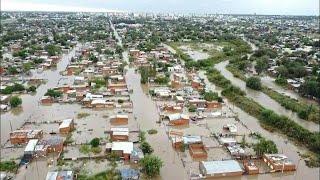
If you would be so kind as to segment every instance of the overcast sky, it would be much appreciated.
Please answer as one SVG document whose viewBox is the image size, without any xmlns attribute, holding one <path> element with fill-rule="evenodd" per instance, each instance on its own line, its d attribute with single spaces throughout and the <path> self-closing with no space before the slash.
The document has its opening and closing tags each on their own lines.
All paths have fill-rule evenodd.
<svg viewBox="0 0 320 180">
<path fill-rule="evenodd" d="M 261 14 L 293 15 L 319 15 L 319 0 L 1 0 L 1 10 L 8 11 L 18 11 L 16 10 L 28 11 L 94 11 L 102 12 L 111 11 L 147 12 L 184 13 L 208 13 L 231 14 L 252 14 L 254 13 Z"/>
</svg>

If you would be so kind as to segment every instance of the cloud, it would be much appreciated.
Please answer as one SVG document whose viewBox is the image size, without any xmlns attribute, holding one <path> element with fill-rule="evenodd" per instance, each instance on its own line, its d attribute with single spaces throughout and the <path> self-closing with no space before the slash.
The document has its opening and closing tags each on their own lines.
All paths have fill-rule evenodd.
<svg viewBox="0 0 320 180">
<path fill-rule="evenodd" d="M 6 10 L 50 11 L 83 11 L 96 12 L 117 11 L 140 12 L 153 12 L 157 13 L 161 12 L 168 13 L 166 12 L 183 13 L 220 13 L 243 14 L 250 14 L 254 13 L 261 14 L 278 14 L 301 15 L 319 15 L 319 0 L 2 0 L 2 10 Z"/>
</svg>

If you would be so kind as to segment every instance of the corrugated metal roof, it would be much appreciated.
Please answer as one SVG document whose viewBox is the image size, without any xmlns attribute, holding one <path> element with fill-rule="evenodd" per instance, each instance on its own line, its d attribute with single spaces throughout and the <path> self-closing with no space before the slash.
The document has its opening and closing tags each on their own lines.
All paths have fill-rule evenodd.
<svg viewBox="0 0 320 180">
<path fill-rule="evenodd" d="M 38 140 L 39 139 L 33 139 L 29 140 L 29 141 L 24 151 L 26 152 L 30 152 L 34 151 L 35 147 L 36 147 Z"/>
</svg>

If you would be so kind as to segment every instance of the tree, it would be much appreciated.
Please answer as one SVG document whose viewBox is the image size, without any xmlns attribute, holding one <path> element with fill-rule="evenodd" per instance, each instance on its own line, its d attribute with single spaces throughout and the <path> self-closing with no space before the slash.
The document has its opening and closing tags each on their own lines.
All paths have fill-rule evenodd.
<svg viewBox="0 0 320 180">
<path fill-rule="evenodd" d="M 59 91 L 57 91 L 52 89 L 48 89 L 48 91 L 44 94 L 47 96 L 48 96 L 55 98 L 59 97 L 63 94 Z"/>
<path fill-rule="evenodd" d="M 28 62 L 29 63 L 24 63 L 23 66 L 23 71 L 26 72 L 27 72 L 31 69 L 32 65 L 32 64 Z"/>
<path fill-rule="evenodd" d="M 268 59 L 266 57 L 262 57 L 262 58 L 257 60 L 256 62 L 257 64 L 256 63 L 255 68 L 258 74 L 260 74 L 260 73 L 268 68 Z"/>
<path fill-rule="evenodd" d="M 260 78 L 256 77 L 251 77 L 247 79 L 246 82 L 246 86 L 252 89 L 257 90 L 261 90 L 262 88 L 261 82 Z"/>
<path fill-rule="evenodd" d="M 140 147 L 143 153 L 146 154 L 151 154 L 154 150 L 153 149 L 148 142 L 145 141 L 141 143 Z"/>
<path fill-rule="evenodd" d="M 140 161 L 140 165 L 141 165 L 144 172 L 150 177 L 154 177 L 158 175 L 159 175 L 161 167 L 163 166 L 163 162 L 159 157 L 152 155 L 147 155 L 142 159 Z"/>
<path fill-rule="evenodd" d="M 188 109 L 189 112 L 196 112 L 197 109 L 196 106 L 191 104 Z"/>
<path fill-rule="evenodd" d="M 21 84 L 15 83 L 12 87 L 12 89 L 14 92 L 19 91 L 24 91 L 25 89 L 25 87 Z"/>
<path fill-rule="evenodd" d="M 91 146 L 94 147 L 98 147 L 100 144 L 100 139 L 98 138 L 93 138 L 90 142 Z"/>
<path fill-rule="evenodd" d="M 11 75 L 14 75 L 18 73 L 17 68 L 15 67 L 11 67 L 11 65 L 8 69 L 8 73 Z"/>
<path fill-rule="evenodd" d="M 207 101 L 211 101 L 218 100 L 219 95 L 218 94 L 218 93 L 211 91 L 207 92 L 205 92 L 204 95 L 204 99 Z"/>
<path fill-rule="evenodd" d="M 61 48 L 55 45 L 51 44 L 45 47 L 45 48 L 49 55 L 50 56 L 54 56 L 60 53 L 61 52 Z"/>
<path fill-rule="evenodd" d="M 274 142 L 270 140 L 266 140 L 263 138 L 256 144 L 254 144 L 253 148 L 257 155 L 261 156 L 262 155 L 266 153 L 277 153 L 278 151 L 278 150 L 275 143 Z"/>
<path fill-rule="evenodd" d="M 22 104 L 22 99 L 17 96 L 12 96 L 14 97 L 11 97 L 9 102 L 11 106 L 12 108 L 13 106 L 13 108 L 18 106 Z"/>
<path fill-rule="evenodd" d="M 1 93 L 6 94 L 11 94 L 13 91 L 13 87 L 11 86 L 7 86 L 6 88 L 1 91 Z"/>
<path fill-rule="evenodd" d="M 36 92 L 36 87 L 34 86 L 30 86 L 27 91 L 30 92 Z"/>
<path fill-rule="evenodd" d="M 117 54 L 121 54 L 123 52 L 123 48 L 121 46 L 117 45 L 116 48 L 116 52 Z"/>
<path fill-rule="evenodd" d="M 281 76 L 279 76 L 275 79 L 275 83 L 281 86 L 283 86 L 287 85 L 287 79 Z"/>
<path fill-rule="evenodd" d="M 141 131 L 138 136 L 139 137 L 139 141 L 142 142 L 144 142 L 146 140 L 145 136 L 145 132 L 143 131 Z"/>
<path fill-rule="evenodd" d="M 90 59 L 93 63 L 97 63 L 98 62 L 98 58 L 94 55 L 91 53 L 90 52 L 89 61 Z"/>
</svg>

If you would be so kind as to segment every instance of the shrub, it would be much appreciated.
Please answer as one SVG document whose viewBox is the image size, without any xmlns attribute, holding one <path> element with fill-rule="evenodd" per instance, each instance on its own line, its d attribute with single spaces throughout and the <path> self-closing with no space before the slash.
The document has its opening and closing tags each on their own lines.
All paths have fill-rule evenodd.
<svg viewBox="0 0 320 180">
<path fill-rule="evenodd" d="M 90 146 L 85 144 L 83 146 L 82 144 L 79 151 L 84 154 L 89 154 L 90 152 Z"/>
<path fill-rule="evenodd" d="M 150 129 L 149 131 L 148 129 L 148 134 L 157 134 L 157 130 L 155 129 Z"/>
<path fill-rule="evenodd" d="M 256 154 L 260 156 L 266 153 L 271 153 L 269 154 L 277 153 L 278 151 L 278 150 L 275 143 L 274 142 L 270 140 L 266 140 L 263 138 L 256 144 L 254 144 L 253 149 L 255 150 Z"/>
<path fill-rule="evenodd" d="M 1 161 L 0 164 L 0 171 L 11 172 L 15 172 L 17 170 L 18 166 L 18 164 L 13 161 Z"/>
<path fill-rule="evenodd" d="M 140 147 L 143 153 L 146 154 L 150 154 L 154 151 L 150 144 L 147 142 L 145 141 L 141 143 Z"/>
<path fill-rule="evenodd" d="M 218 93 L 210 91 L 209 92 L 205 92 L 204 95 L 204 99 L 207 101 L 213 101 L 218 100 L 219 96 Z"/>
<path fill-rule="evenodd" d="M 84 118 L 88 116 L 90 116 L 90 114 L 89 113 L 85 113 L 81 112 L 83 113 L 78 113 L 77 116 L 78 119 Z"/>
<path fill-rule="evenodd" d="M 98 147 L 100 144 L 100 139 L 98 138 L 93 138 L 90 142 L 91 146 L 94 147 Z"/>
<path fill-rule="evenodd" d="M 144 172 L 150 177 L 154 177 L 158 175 L 159 175 L 161 167 L 163 166 L 163 162 L 159 157 L 152 155 L 147 155 L 142 159 L 140 161 L 140 165 L 141 165 Z"/>
<path fill-rule="evenodd" d="M 44 94 L 47 96 L 53 97 L 54 98 L 61 97 L 62 96 L 62 92 L 51 89 L 48 89 L 46 93 Z"/>
<path fill-rule="evenodd" d="M 94 154 L 97 154 L 101 153 L 102 150 L 101 147 L 92 147 L 91 150 Z"/>
<path fill-rule="evenodd" d="M 35 86 L 31 86 L 28 88 L 28 92 L 36 92 L 36 87 Z"/>
<path fill-rule="evenodd" d="M 188 109 L 189 112 L 196 112 L 196 108 L 197 110 L 196 106 L 192 105 L 190 105 Z"/>
<path fill-rule="evenodd" d="M 12 96 L 14 97 L 11 97 L 9 102 L 11 106 L 12 108 L 13 106 L 13 108 L 18 106 L 22 104 L 22 99 L 17 96 Z"/>
<path fill-rule="evenodd" d="M 145 132 L 143 131 L 142 130 L 139 134 L 139 140 L 140 142 L 144 142 L 146 140 L 145 136 Z"/>
<path fill-rule="evenodd" d="M 256 77 L 249 77 L 246 81 L 246 86 L 252 89 L 257 90 L 261 90 L 262 88 L 261 82 L 260 78 Z"/>
</svg>

